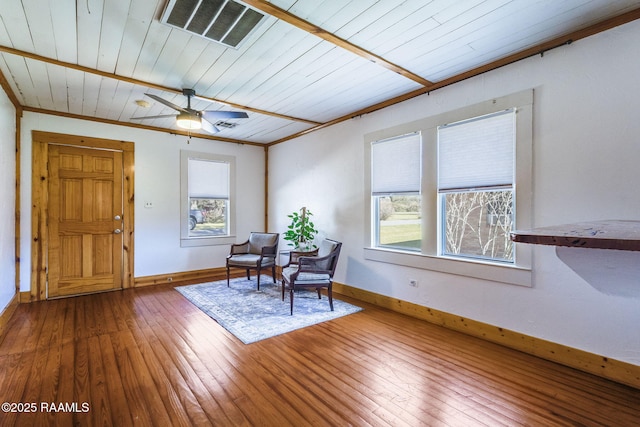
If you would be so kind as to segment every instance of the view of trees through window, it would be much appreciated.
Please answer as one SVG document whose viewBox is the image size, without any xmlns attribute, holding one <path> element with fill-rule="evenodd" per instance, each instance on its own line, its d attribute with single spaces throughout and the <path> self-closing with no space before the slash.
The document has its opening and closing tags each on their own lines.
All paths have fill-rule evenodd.
<svg viewBox="0 0 640 427">
<path fill-rule="evenodd" d="M 227 199 L 221 199 L 195 198 L 190 198 L 190 209 L 189 220 L 190 236 L 200 236 L 223 235 L 227 234 Z"/>
<path fill-rule="evenodd" d="M 444 251 L 447 255 L 460 255 L 506 261 L 513 261 L 513 243 L 510 238 L 513 218 L 513 190 L 455 192 L 443 194 L 444 200 L 444 212 L 443 216 L 446 220 L 443 225 Z"/>
<path fill-rule="evenodd" d="M 392 195 L 378 197 L 378 216 L 379 226 L 378 245 L 402 249 L 420 250 L 421 246 L 421 196 L 417 195 Z"/>
<path fill-rule="evenodd" d="M 457 192 L 444 194 L 444 205 L 443 255 L 458 255 L 495 260 L 513 261 L 513 243 L 510 238 L 513 219 L 513 191 L 509 190 Z M 421 196 L 378 196 L 378 245 L 398 249 L 421 250 Z"/>
</svg>

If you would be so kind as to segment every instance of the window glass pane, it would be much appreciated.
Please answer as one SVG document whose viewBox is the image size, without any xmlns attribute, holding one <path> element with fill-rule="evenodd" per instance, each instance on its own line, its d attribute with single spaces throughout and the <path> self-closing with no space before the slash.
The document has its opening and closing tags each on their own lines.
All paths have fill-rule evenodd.
<svg viewBox="0 0 640 427">
<path fill-rule="evenodd" d="M 515 129 L 515 110 L 511 109 L 438 127 L 438 188 L 442 213 L 440 217 L 442 255 L 469 257 L 498 261 L 513 262 L 513 247 L 509 236 L 513 225 L 513 192 Z"/>
<path fill-rule="evenodd" d="M 443 255 L 465 256 L 502 261 L 513 262 L 513 243 L 510 238 L 513 221 L 513 190 L 453 192 L 442 194 L 443 222 Z"/>
<path fill-rule="evenodd" d="M 189 215 L 189 237 L 200 237 L 223 236 L 228 234 L 228 199 L 215 199 L 189 198 L 189 204 L 190 208 Z"/>
<path fill-rule="evenodd" d="M 201 237 L 224 236 L 228 234 L 228 210 L 229 188 L 229 163 L 225 162 L 199 158 L 188 158 L 188 185 L 189 207 L 188 224 L 189 229 L 188 237 Z"/>
<path fill-rule="evenodd" d="M 211 153 L 182 150 L 180 154 L 180 205 L 180 247 L 190 247 L 216 245 L 223 245 L 235 242 L 235 157 Z"/>
<path fill-rule="evenodd" d="M 375 196 L 376 218 L 375 224 L 376 230 L 376 246 L 419 251 L 421 247 L 421 195 L 391 195 L 389 196 Z"/>
</svg>

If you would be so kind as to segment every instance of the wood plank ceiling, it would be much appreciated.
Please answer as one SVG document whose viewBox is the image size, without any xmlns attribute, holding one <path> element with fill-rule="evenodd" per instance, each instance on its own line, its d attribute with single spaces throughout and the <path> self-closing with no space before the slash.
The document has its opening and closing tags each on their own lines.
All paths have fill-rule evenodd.
<svg viewBox="0 0 640 427">
<path fill-rule="evenodd" d="M 236 126 L 229 128 L 221 124 L 211 139 L 269 145 L 431 91 L 487 70 L 521 59 L 615 26 L 640 18 L 640 0 L 466 0 L 462 1 L 440 0 L 247 0 L 242 3 L 266 16 L 236 49 L 160 22 L 167 5 L 176 0 L 2 0 L 0 7 L 0 70 L 24 110 L 179 132 L 173 117 L 131 121 L 131 117 L 178 114 L 173 109 L 144 95 L 149 92 L 185 108 L 187 104 L 181 88 L 193 88 L 201 98 L 192 100 L 192 109 L 246 111 L 250 118 L 223 120 Z M 200 0 L 213 9 L 221 0 Z M 136 100 L 147 100 L 148 109 L 137 105 Z"/>
</svg>

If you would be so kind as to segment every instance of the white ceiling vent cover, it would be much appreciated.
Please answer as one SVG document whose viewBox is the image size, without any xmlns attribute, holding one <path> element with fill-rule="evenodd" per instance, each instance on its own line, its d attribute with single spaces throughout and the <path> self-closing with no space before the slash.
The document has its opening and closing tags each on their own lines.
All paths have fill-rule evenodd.
<svg viewBox="0 0 640 427">
<path fill-rule="evenodd" d="M 161 18 L 161 22 L 187 31 L 217 42 L 229 47 L 238 48 L 240 44 L 258 25 L 265 15 L 240 3 L 232 0 L 170 0 Z"/>
</svg>

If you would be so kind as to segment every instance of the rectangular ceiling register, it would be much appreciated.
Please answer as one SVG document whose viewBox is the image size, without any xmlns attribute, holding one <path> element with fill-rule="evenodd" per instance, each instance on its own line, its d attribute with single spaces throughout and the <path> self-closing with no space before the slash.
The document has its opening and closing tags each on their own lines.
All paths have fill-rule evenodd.
<svg viewBox="0 0 640 427">
<path fill-rule="evenodd" d="M 232 0 L 170 0 L 161 18 L 161 22 L 206 38 L 232 48 L 238 48 L 243 40 L 257 27 L 265 15 L 239 2 Z"/>
</svg>

